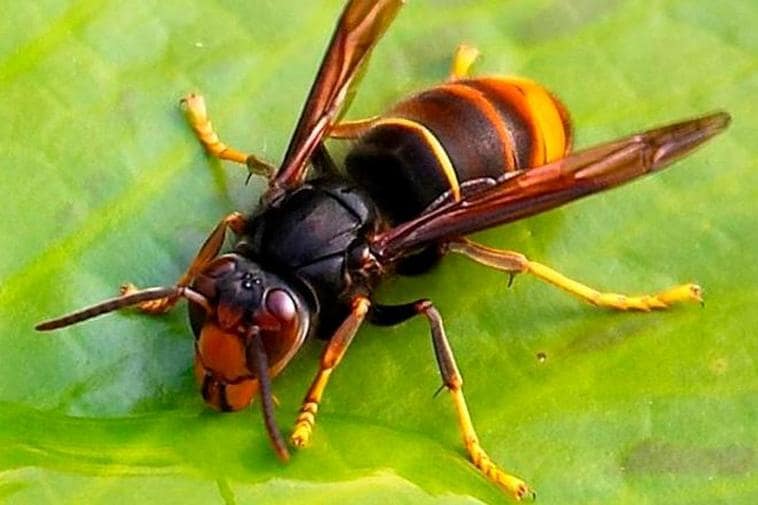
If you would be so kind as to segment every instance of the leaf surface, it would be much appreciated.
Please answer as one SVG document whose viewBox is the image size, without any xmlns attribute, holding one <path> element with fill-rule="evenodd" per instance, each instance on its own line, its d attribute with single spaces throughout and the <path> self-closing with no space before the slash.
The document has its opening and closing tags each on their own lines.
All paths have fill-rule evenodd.
<svg viewBox="0 0 758 505">
<path fill-rule="evenodd" d="M 33 323 L 112 295 L 120 283 L 165 284 L 177 279 L 217 220 L 234 209 L 250 210 L 263 188 L 259 180 L 246 187 L 241 169 L 207 159 L 193 138 L 176 103 L 181 95 L 194 89 L 206 95 L 213 120 L 226 142 L 278 162 L 340 8 L 336 1 L 245 2 L 226 0 L 192 2 L 41 1 L 13 5 L 0 21 L 0 188 L 4 198 L 0 240 L 0 499 L 9 503 L 179 502 L 184 503 L 508 503 L 507 499 L 466 462 L 448 398 L 431 396 L 440 382 L 423 320 L 391 328 L 364 328 L 328 388 L 312 446 L 283 467 L 270 451 L 257 409 L 224 416 L 205 409 L 191 375 L 192 340 L 183 309 L 158 319 L 125 312 L 52 334 L 34 333 Z M 409 1 L 377 50 L 348 117 L 376 114 L 397 100 L 446 76 L 451 52 L 461 40 L 478 45 L 484 55 L 475 72 L 519 74 L 539 80 L 560 95 L 572 113 L 578 147 L 720 108 L 735 115 L 729 132 L 660 176 L 476 237 L 489 245 L 517 250 L 601 289 L 638 293 L 696 279 L 706 290 L 706 305 L 649 314 L 616 314 L 592 309 L 531 278 L 519 278 L 510 290 L 505 276 L 455 257 L 423 277 L 389 279 L 376 296 L 387 303 L 429 296 L 439 306 L 466 382 L 467 397 L 482 441 L 495 460 L 530 481 L 543 503 L 753 503 L 757 495 L 758 385 L 756 378 L 758 267 L 755 261 L 757 177 L 758 8 L 748 1 L 503 1 Z M 274 385 L 282 427 L 291 423 L 317 365 L 319 344 L 311 341 Z"/>
</svg>

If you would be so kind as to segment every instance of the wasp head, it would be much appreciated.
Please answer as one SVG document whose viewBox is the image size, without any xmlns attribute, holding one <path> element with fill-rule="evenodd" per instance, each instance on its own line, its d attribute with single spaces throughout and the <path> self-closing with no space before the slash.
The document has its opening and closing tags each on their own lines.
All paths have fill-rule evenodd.
<svg viewBox="0 0 758 505">
<path fill-rule="evenodd" d="M 190 320 L 196 339 L 196 375 L 202 387 L 202 394 L 207 403 L 220 410 L 239 410 L 250 404 L 256 393 L 260 393 L 265 425 L 276 453 L 285 461 L 288 457 L 288 452 L 274 419 L 270 378 L 280 372 L 301 346 L 310 326 L 310 313 L 300 294 L 283 279 L 262 269 L 255 263 L 237 254 L 228 254 L 217 258 L 195 275 L 192 286 L 156 287 L 139 290 L 116 297 L 36 325 L 37 331 L 49 331 L 69 326 L 120 309 L 152 301 L 185 298 L 189 301 Z"/>
<path fill-rule="evenodd" d="M 258 376 L 251 354 L 252 339 L 259 339 L 268 364 L 268 375 L 272 377 L 281 371 L 302 345 L 309 328 L 309 315 L 303 298 L 282 278 L 264 270 L 256 263 L 238 254 L 226 254 L 211 262 L 195 279 L 191 287 L 208 301 L 206 306 L 190 301 L 190 322 L 196 337 L 196 373 L 206 402 L 220 410 L 238 410 L 248 405 L 258 389 Z"/>
</svg>

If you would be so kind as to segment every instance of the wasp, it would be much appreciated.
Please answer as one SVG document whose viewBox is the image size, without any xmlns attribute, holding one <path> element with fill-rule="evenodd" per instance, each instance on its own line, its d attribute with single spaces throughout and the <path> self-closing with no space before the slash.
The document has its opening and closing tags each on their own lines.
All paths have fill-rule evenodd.
<svg viewBox="0 0 758 505">
<path fill-rule="evenodd" d="M 350 0 L 341 14 L 280 166 L 276 166 L 222 143 L 209 121 L 204 99 L 195 93 L 182 99 L 189 123 L 209 155 L 244 165 L 251 175 L 267 176 L 269 184 L 252 213 L 231 212 L 215 227 L 184 274 L 173 286 L 142 289 L 128 283 L 116 297 L 36 326 L 41 331 L 65 327 L 114 310 L 135 306 L 147 313 L 165 313 L 182 298 L 188 301 L 190 325 L 195 337 L 195 372 L 204 401 L 220 411 L 244 410 L 258 395 L 267 432 L 277 455 L 285 461 L 290 453 L 276 422 L 271 379 L 281 373 L 309 336 L 326 340 L 315 377 L 304 398 L 289 441 L 297 449 L 309 444 L 320 402 L 328 382 L 364 321 L 391 326 L 419 315 L 427 320 L 443 387 L 450 393 L 466 450 L 474 467 L 516 499 L 532 496 L 533 490 L 521 479 L 497 466 L 480 444 L 463 392 L 463 382 L 440 314 L 431 300 L 423 299 L 397 305 L 384 305 L 372 297 L 376 287 L 386 276 L 427 271 L 446 253 L 456 253 L 510 275 L 529 274 L 596 306 L 613 309 L 647 311 L 703 299 L 699 285 L 679 285 L 654 294 L 631 296 L 597 291 L 519 253 L 487 247 L 465 237 L 471 233 L 527 217 L 661 170 L 724 130 L 731 120 L 726 112 L 718 112 L 642 132 L 572 153 L 572 125 L 566 108 L 550 91 L 532 80 L 502 76 L 476 77 L 469 74 L 478 50 L 462 45 L 454 54 L 449 79 L 398 103 L 382 115 L 354 121 L 340 120 L 369 55 L 402 6 L 402 0 Z M 329 138 L 352 140 L 343 168 L 337 167 L 323 143 Z M 233 232 L 237 239 L 230 251 L 222 253 L 226 233 Z"/>
</svg>

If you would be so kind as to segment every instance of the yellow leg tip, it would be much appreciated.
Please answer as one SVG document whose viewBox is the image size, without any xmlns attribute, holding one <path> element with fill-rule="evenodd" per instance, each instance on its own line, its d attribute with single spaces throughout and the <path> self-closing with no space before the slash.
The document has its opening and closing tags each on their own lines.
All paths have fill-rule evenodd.
<svg viewBox="0 0 758 505">
<path fill-rule="evenodd" d="M 686 284 L 677 286 L 653 295 L 632 296 L 628 296 L 612 293 L 596 293 L 588 297 L 588 301 L 596 306 L 610 308 L 620 310 L 637 310 L 647 312 L 658 309 L 665 309 L 674 304 L 689 302 L 703 303 L 703 291 L 701 287 L 695 284 Z"/>
<path fill-rule="evenodd" d="M 207 110 L 204 98 L 200 94 L 191 93 L 180 99 L 180 104 L 191 123 L 194 124 L 207 121 Z"/>
<path fill-rule="evenodd" d="M 290 438 L 290 441 L 293 446 L 299 449 L 307 447 L 310 443 L 311 436 L 312 432 L 312 426 L 307 423 L 301 423 L 299 422 L 296 426 L 294 431 Z"/>
<path fill-rule="evenodd" d="M 318 410 L 318 403 L 311 401 L 307 401 L 303 405 L 295 423 L 295 427 L 291 436 L 290 439 L 291 444 L 297 448 L 303 448 L 309 446 L 315 420 L 315 416 Z"/>
<path fill-rule="evenodd" d="M 516 501 L 529 500 L 534 500 L 536 497 L 536 493 L 522 480 L 514 476 L 501 472 L 501 474 L 496 480 L 498 484 L 506 490 Z"/>
<path fill-rule="evenodd" d="M 697 284 L 690 283 L 685 285 L 676 286 L 658 294 L 656 298 L 667 304 L 683 302 L 693 302 L 703 304 L 703 289 Z"/>
<path fill-rule="evenodd" d="M 573 280 L 546 266 L 530 260 L 527 264 L 527 270 L 538 278 L 566 291 L 598 307 L 620 310 L 637 310 L 646 312 L 658 309 L 665 309 L 673 304 L 685 302 L 695 302 L 703 304 L 703 291 L 701 287 L 693 283 L 676 286 L 653 295 L 627 296 L 622 294 L 601 292 Z"/>
<path fill-rule="evenodd" d="M 476 47 L 465 44 L 460 44 L 456 49 L 454 54 L 450 72 L 450 76 L 451 80 L 465 79 L 469 75 L 471 67 L 481 54 Z"/>
<path fill-rule="evenodd" d="M 496 465 L 487 454 L 479 445 L 477 440 L 472 438 L 467 441 L 466 445 L 472 462 L 482 473 L 486 477 L 496 484 L 513 498 L 518 501 L 526 499 L 534 499 L 536 493 L 530 488 L 526 482 L 519 478 L 506 472 Z"/>
<path fill-rule="evenodd" d="M 220 159 L 247 165 L 249 171 L 255 173 L 268 173 L 272 171 L 271 167 L 263 161 L 232 148 L 221 141 L 218 135 L 214 130 L 211 122 L 208 117 L 205 100 L 201 95 L 192 93 L 187 95 L 180 100 L 180 105 L 184 111 L 190 126 L 194 131 L 199 140 L 209 154 Z"/>
<path fill-rule="evenodd" d="M 518 501 L 526 499 L 534 499 L 536 494 L 528 485 L 525 481 L 500 469 L 486 457 L 477 466 L 483 474 L 502 489 L 514 499 Z"/>
</svg>

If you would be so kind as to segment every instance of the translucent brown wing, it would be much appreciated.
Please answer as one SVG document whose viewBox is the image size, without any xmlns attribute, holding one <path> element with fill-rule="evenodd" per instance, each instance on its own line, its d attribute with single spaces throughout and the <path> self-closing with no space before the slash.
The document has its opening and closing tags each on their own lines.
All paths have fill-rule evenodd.
<svg viewBox="0 0 758 505">
<path fill-rule="evenodd" d="M 723 111 L 662 127 L 590 148 L 543 166 L 525 171 L 497 185 L 457 201 L 442 205 L 417 218 L 378 235 L 373 239 L 371 248 L 380 261 L 389 262 L 402 256 L 404 252 L 430 243 L 448 240 L 501 224 L 507 223 L 551 209 L 584 196 L 617 186 L 641 176 L 661 169 L 685 155 L 727 127 L 731 117 Z"/>
<path fill-rule="evenodd" d="M 273 180 L 271 190 L 276 191 L 299 184 L 305 177 L 309 159 L 339 114 L 350 92 L 350 85 L 367 60 L 372 49 L 391 22 L 402 5 L 404 0 L 351 0 L 343 11 L 308 96 L 280 168 Z"/>
</svg>

